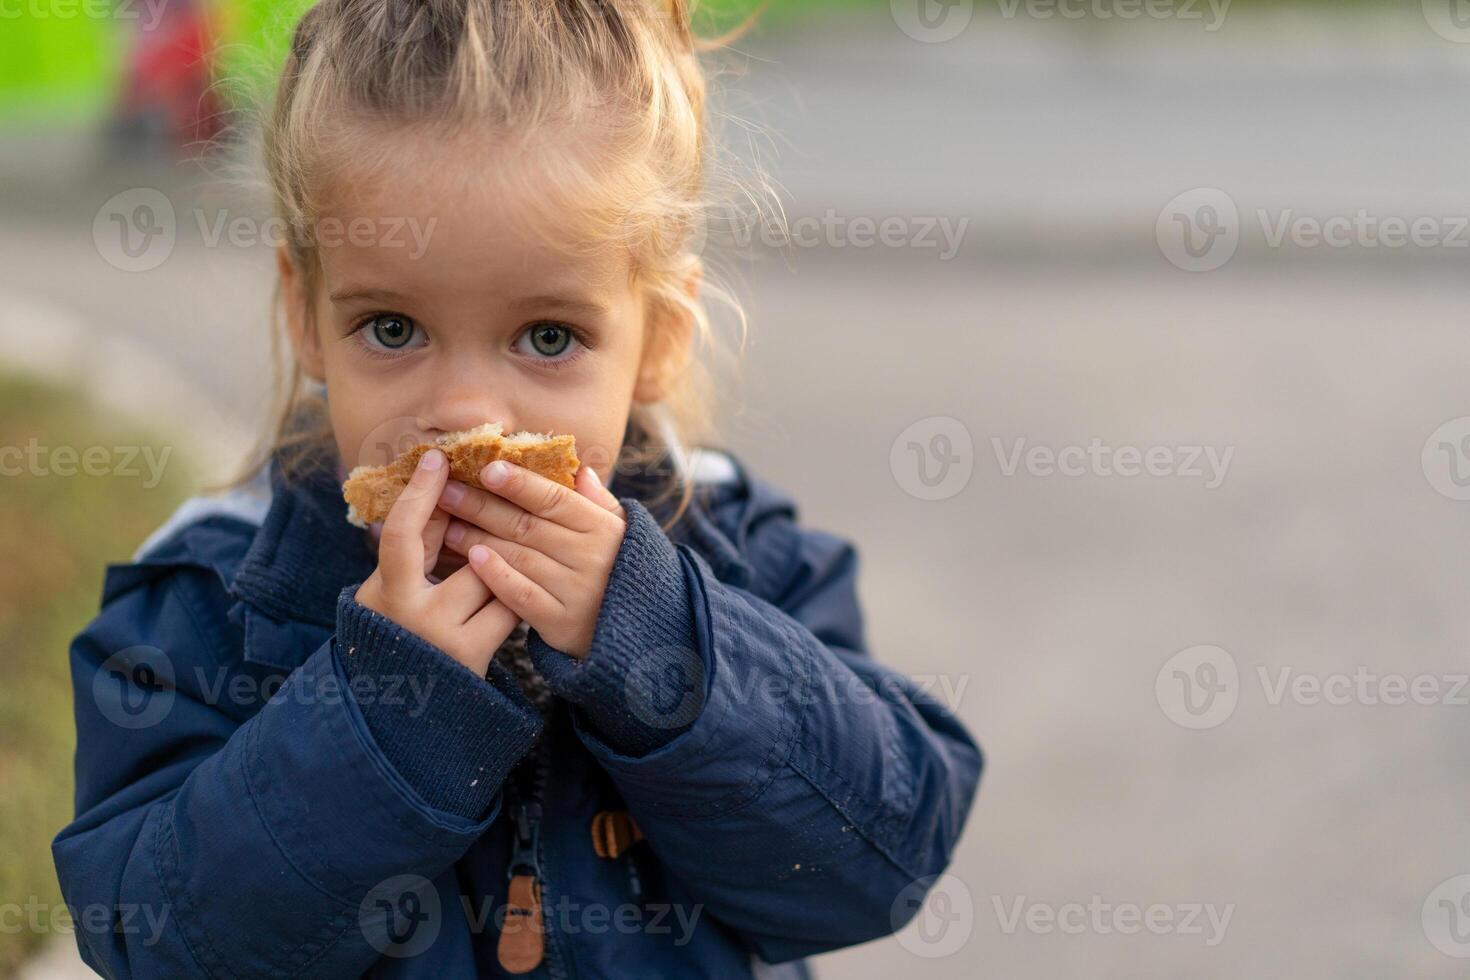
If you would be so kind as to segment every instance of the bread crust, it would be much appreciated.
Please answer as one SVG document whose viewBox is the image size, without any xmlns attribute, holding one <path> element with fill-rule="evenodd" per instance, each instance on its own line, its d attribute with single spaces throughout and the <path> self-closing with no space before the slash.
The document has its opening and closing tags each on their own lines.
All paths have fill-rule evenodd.
<svg viewBox="0 0 1470 980">
<path fill-rule="evenodd" d="M 436 440 L 411 447 L 385 466 L 359 466 L 352 470 L 343 486 L 343 496 L 348 505 L 347 520 L 360 528 L 383 521 L 412 476 L 421 456 L 431 448 L 440 448 L 449 460 L 449 479 L 479 487 L 479 473 L 490 462 L 501 459 L 531 470 L 565 487 L 573 488 L 575 474 L 580 465 L 575 450 L 575 438 L 571 435 L 546 435 L 522 432 L 504 436 L 498 424 L 492 423 L 475 429 L 441 435 Z"/>
</svg>

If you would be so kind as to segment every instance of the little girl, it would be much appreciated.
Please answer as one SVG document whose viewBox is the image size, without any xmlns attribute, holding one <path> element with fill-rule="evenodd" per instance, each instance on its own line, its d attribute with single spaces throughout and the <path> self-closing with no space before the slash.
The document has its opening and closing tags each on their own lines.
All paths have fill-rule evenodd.
<svg viewBox="0 0 1470 980">
<path fill-rule="evenodd" d="M 321 0 L 299 23 L 263 136 L 277 213 L 291 232 L 278 257 L 291 362 L 280 420 L 251 482 L 226 496 L 191 500 L 125 564 L 109 566 L 99 615 L 71 645 L 78 733 L 76 818 L 53 843 L 58 872 L 85 960 L 107 976 L 658 977 L 807 976 L 800 958 L 893 933 L 947 864 L 975 794 L 981 754 L 956 717 L 866 652 L 850 543 L 797 525 L 794 503 L 723 452 L 692 452 L 708 410 L 694 346 L 709 333 L 696 246 L 704 172 L 705 87 L 682 0 Z M 430 451 L 382 526 L 368 534 L 346 522 L 340 483 L 352 465 L 384 462 L 409 444 L 484 423 L 573 435 L 583 464 L 571 489 L 507 463 L 486 466 L 476 487 L 448 481 L 442 452 Z"/>
</svg>

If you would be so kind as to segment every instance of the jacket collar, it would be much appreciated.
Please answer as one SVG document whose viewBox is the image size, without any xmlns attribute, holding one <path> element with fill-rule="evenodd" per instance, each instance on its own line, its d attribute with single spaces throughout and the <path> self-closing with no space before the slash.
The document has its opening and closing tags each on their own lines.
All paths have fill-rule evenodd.
<svg viewBox="0 0 1470 980">
<path fill-rule="evenodd" d="M 245 604 L 246 660 L 287 668 L 296 666 L 305 655 L 276 632 L 290 624 L 303 623 L 330 631 L 334 627 L 337 598 L 344 587 L 367 578 L 376 566 L 375 549 L 366 532 L 348 523 L 336 468 L 321 459 L 308 460 L 304 473 L 289 481 L 283 475 L 278 454 L 269 463 L 271 502 L 263 521 L 230 586 L 231 594 Z"/>
<path fill-rule="evenodd" d="M 245 630 L 245 660 L 287 670 L 296 668 L 311 651 L 294 631 L 296 623 L 315 627 L 312 649 L 335 628 L 336 606 L 341 590 L 370 576 L 377 565 L 376 546 L 367 533 L 347 522 L 338 464 L 320 457 L 309 460 L 303 475 L 287 481 L 276 454 L 269 463 L 270 506 L 230 585 L 230 592 L 240 603 L 231 615 L 239 617 Z M 669 531 L 670 537 L 702 555 L 718 578 L 742 588 L 751 582 L 754 572 L 737 547 L 711 517 L 712 500 L 731 491 L 727 486 L 708 488 L 698 485 L 694 501 Z M 656 482 L 649 475 L 617 470 L 608 489 L 618 498 L 651 499 Z M 662 520 L 671 505 L 653 507 L 654 516 Z M 742 486 L 746 477 L 741 471 L 736 482 Z"/>
</svg>

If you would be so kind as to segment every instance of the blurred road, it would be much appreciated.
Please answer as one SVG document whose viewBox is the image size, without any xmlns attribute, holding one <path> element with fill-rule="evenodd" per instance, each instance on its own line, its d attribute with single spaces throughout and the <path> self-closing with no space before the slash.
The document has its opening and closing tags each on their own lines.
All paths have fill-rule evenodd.
<svg viewBox="0 0 1470 980">
<path fill-rule="evenodd" d="M 906 934 L 816 961 L 824 977 L 1456 977 L 1464 968 L 1433 945 L 1447 934 L 1436 886 L 1470 870 L 1464 842 L 1470 721 L 1456 678 L 1470 670 L 1462 584 L 1470 579 L 1470 506 L 1436 491 L 1420 452 L 1440 425 L 1470 414 L 1464 250 L 1270 247 L 1253 211 L 1450 218 L 1465 211 L 1467 50 L 1398 21 L 1307 50 L 1247 22 L 1217 44 L 1171 31 L 1166 43 L 992 23 L 946 45 L 919 44 L 884 24 L 762 48 L 744 97 L 786 145 L 772 165 L 790 193 L 789 215 L 968 217 L 970 229 L 953 259 L 926 248 L 813 247 L 766 255 L 742 272 L 753 331 L 741 406 L 728 417 L 728 441 L 756 471 L 795 492 L 808 522 L 858 540 L 872 648 L 880 659 L 945 681 L 988 755 L 988 773 L 946 889 L 949 938 Z M 128 180 L 115 173 L 49 212 L 18 200 L 0 235 L 0 329 L 24 337 L 23 310 L 44 310 L 163 357 L 220 410 L 193 431 L 245 432 L 261 417 L 270 265 L 265 249 L 204 248 L 182 228 L 173 256 L 151 273 L 124 273 L 105 264 L 92 242 L 92 214 Z M 1154 241 L 1155 219 L 1173 195 L 1197 186 L 1222 189 L 1245 214 L 1238 254 L 1214 273 L 1185 273 L 1165 260 Z M 1198 731 L 1174 694 L 1171 656 L 1204 643 L 1224 649 L 1237 670 L 1229 717 Z M 905 430 L 926 447 L 938 416 L 957 419 L 971 447 L 950 441 L 969 482 L 943 500 L 919 500 Z M 1117 476 L 1123 457 L 1071 477 L 1026 452 L 1165 448 L 1172 475 Z M 1385 675 L 1436 686 L 1432 704 L 1385 704 Z M 1310 691 L 1367 674 L 1367 692 L 1333 705 Z M 1229 462 L 1195 477 L 1184 458 Z"/>
</svg>

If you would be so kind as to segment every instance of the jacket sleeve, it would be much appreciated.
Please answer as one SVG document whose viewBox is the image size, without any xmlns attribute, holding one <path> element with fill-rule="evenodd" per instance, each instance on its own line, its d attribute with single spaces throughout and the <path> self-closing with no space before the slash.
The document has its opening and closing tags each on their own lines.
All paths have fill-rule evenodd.
<svg viewBox="0 0 1470 980">
<path fill-rule="evenodd" d="M 657 857 L 696 902 L 737 932 L 766 962 L 781 962 L 862 942 L 900 929 L 919 908 L 914 900 L 947 865 L 972 803 L 982 764 L 981 753 L 956 717 L 907 678 L 876 663 L 865 651 L 856 588 L 856 550 L 838 538 L 796 526 L 794 507 L 771 507 L 747 536 L 747 549 L 778 570 L 760 592 L 719 581 L 703 556 L 670 541 L 641 503 L 625 498 L 628 523 L 586 659 L 576 663 L 536 640 L 532 654 L 548 664 L 547 680 L 576 702 L 578 735 L 614 780 Z M 645 737 L 661 727 L 673 738 Z"/>
<path fill-rule="evenodd" d="M 109 977 L 360 975 L 386 946 L 383 910 L 448 869 L 495 819 L 504 775 L 529 746 L 540 722 L 508 676 L 484 680 L 459 666 L 436 648 L 342 595 L 335 632 L 275 689 L 251 703 L 250 669 L 230 649 L 223 614 L 208 617 L 209 602 L 227 599 L 212 573 L 185 567 L 105 595 L 103 610 L 70 646 L 77 731 L 75 820 L 53 841 L 53 856 L 84 960 Z M 401 680 L 423 697 L 408 707 L 383 705 L 390 684 L 371 685 L 391 654 Z M 404 732 L 384 752 L 366 716 L 389 721 Z M 124 913 L 135 928 L 117 928 Z"/>
</svg>

